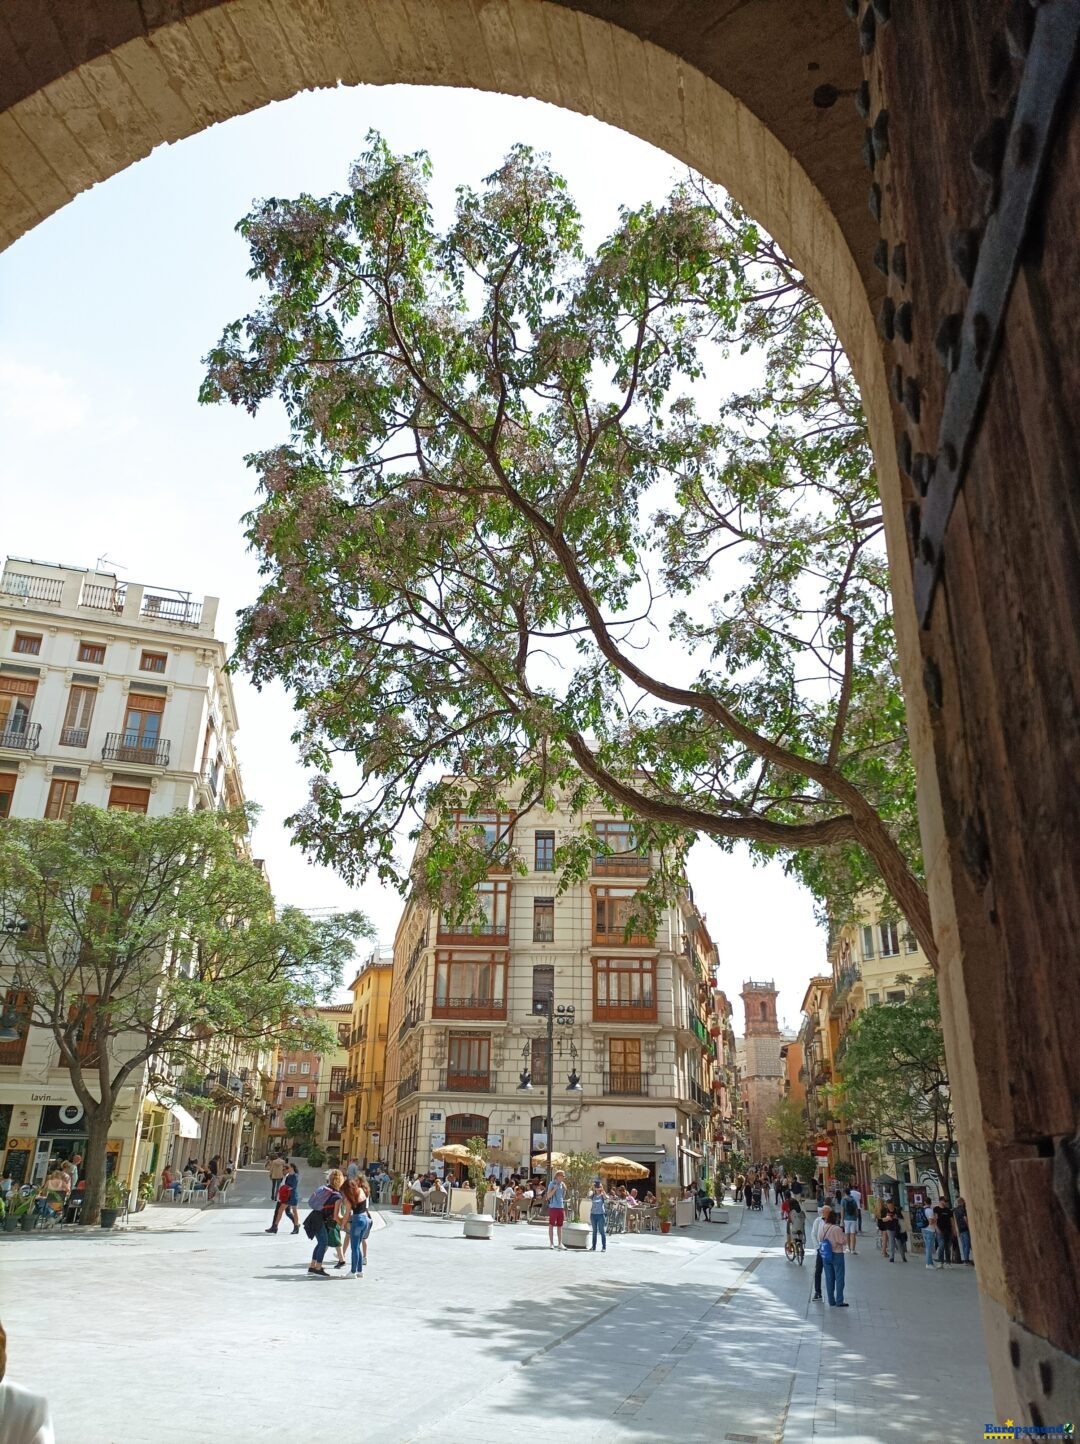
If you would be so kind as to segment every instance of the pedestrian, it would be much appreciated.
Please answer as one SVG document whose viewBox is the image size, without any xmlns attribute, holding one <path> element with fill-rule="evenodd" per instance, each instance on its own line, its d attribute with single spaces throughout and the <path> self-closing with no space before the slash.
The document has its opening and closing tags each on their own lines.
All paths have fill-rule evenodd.
<svg viewBox="0 0 1080 1444">
<path fill-rule="evenodd" d="M 937 1257 L 940 1261 L 938 1266 L 943 1268 L 952 1261 L 951 1249 L 953 1240 L 954 1224 L 953 1210 L 942 1195 L 933 1211 L 933 1221 L 937 1234 Z"/>
<path fill-rule="evenodd" d="M 819 1249 L 822 1234 L 826 1226 L 831 1222 L 832 1216 L 831 1210 L 823 1207 L 811 1227 L 810 1241 L 815 1251 L 815 1265 L 813 1291 L 813 1301 L 822 1301 L 823 1259 Z"/>
<path fill-rule="evenodd" d="M 936 1229 L 930 1214 L 922 1203 L 917 1203 L 912 1216 L 913 1227 L 922 1235 L 925 1251 L 925 1266 L 931 1270 L 934 1266 L 934 1256 L 937 1238 Z"/>
<path fill-rule="evenodd" d="M 70 1161 L 72 1172 L 72 1187 L 73 1191 L 77 1187 L 81 1173 L 83 1160 L 81 1153 L 74 1153 Z"/>
<path fill-rule="evenodd" d="M 354 1157 L 349 1160 L 346 1171 L 346 1177 L 350 1180 L 356 1180 L 361 1170 L 357 1159 Z"/>
<path fill-rule="evenodd" d="M 548 1205 L 549 1248 L 553 1249 L 564 1250 L 562 1231 L 565 1220 L 566 1185 L 564 1171 L 557 1170 L 545 1194 L 545 1200 Z"/>
<path fill-rule="evenodd" d="M 856 1251 L 856 1238 L 858 1223 L 858 1208 L 853 1195 L 853 1190 L 849 1189 L 843 1198 L 841 1209 L 843 1228 L 847 1244 L 847 1251 L 854 1255 Z"/>
<path fill-rule="evenodd" d="M 363 1273 L 365 1246 L 372 1224 L 369 1208 L 369 1191 L 360 1184 L 359 1177 L 346 1179 L 342 1189 L 343 1199 L 347 1209 L 346 1227 L 350 1246 L 350 1278 L 361 1278 Z"/>
<path fill-rule="evenodd" d="M 780 1205 L 783 1198 L 783 1179 L 778 1175 L 774 1175 L 773 1179 L 774 1199 L 774 1205 Z"/>
<path fill-rule="evenodd" d="M 298 1171 L 295 1164 L 289 1162 L 278 1189 L 274 1216 L 272 1224 L 265 1232 L 276 1233 L 282 1216 L 287 1215 L 293 1223 L 293 1235 L 298 1234 L 300 1230 L 298 1214 Z"/>
<path fill-rule="evenodd" d="M 752 1206 L 753 1196 L 753 1187 L 752 1176 L 748 1176 L 744 1184 L 743 1192 L 744 1194 L 745 1207 L 749 1210 Z"/>
<path fill-rule="evenodd" d="M 845 1230 L 834 1223 L 831 1209 L 826 1211 L 829 1217 L 819 1233 L 818 1252 L 822 1260 L 823 1270 L 828 1306 L 847 1307 L 844 1298 L 845 1272 Z"/>
<path fill-rule="evenodd" d="M 862 1211 L 863 1203 L 861 1191 L 856 1185 L 849 1188 L 849 1194 L 855 1201 L 857 1212 L 858 1232 L 862 1233 Z"/>
<path fill-rule="evenodd" d="M 49 1404 L 44 1396 L 32 1392 L 6 1379 L 7 1349 L 7 1335 L 0 1324 L 0 1436 L 6 1444 L 55 1444 L 55 1437 Z"/>
<path fill-rule="evenodd" d="M 797 1173 L 793 1173 L 791 1184 L 791 1192 L 793 1197 L 801 1199 L 804 1194 L 804 1186 Z"/>
<path fill-rule="evenodd" d="M 902 1262 L 907 1262 L 907 1246 L 908 1236 L 904 1226 L 903 1210 L 896 1204 L 888 1204 L 888 1210 L 896 1226 L 890 1232 L 890 1244 L 889 1259 L 893 1261 L 897 1246 L 900 1251 Z"/>
<path fill-rule="evenodd" d="M 313 1254 L 308 1267 L 308 1274 L 322 1278 L 329 1277 L 323 1266 L 323 1259 L 330 1242 L 329 1230 L 334 1221 L 342 1195 L 340 1191 L 345 1178 L 339 1169 L 330 1172 L 326 1183 L 315 1190 L 309 1198 L 308 1205 L 311 1211 L 304 1222 L 304 1230 L 314 1242 Z"/>
<path fill-rule="evenodd" d="M 597 1179 L 593 1183 L 590 1195 L 590 1219 L 592 1231 L 591 1251 L 596 1251 L 597 1240 L 599 1236 L 602 1246 L 601 1251 L 606 1251 L 607 1244 L 606 1215 L 607 1198 L 601 1180 Z"/>
<path fill-rule="evenodd" d="M 974 1266 L 971 1253 L 970 1231 L 965 1200 L 961 1197 L 957 1197 L 954 1213 L 954 1220 L 960 1252 L 960 1260 L 964 1265 Z"/>
<path fill-rule="evenodd" d="M 270 1192 L 271 1200 L 276 1202 L 279 1188 L 285 1172 L 285 1165 L 280 1155 L 275 1155 L 268 1161 L 267 1168 L 270 1185 Z"/>
</svg>

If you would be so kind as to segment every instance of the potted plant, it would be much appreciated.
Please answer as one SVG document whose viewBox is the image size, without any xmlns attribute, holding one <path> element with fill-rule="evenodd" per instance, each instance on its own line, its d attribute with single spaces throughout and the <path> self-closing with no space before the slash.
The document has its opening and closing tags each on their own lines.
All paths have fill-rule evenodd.
<svg viewBox="0 0 1080 1444">
<path fill-rule="evenodd" d="M 662 1234 L 667 1234 L 671 1231 L 673 1216 L 673 1211 L 670 1194 L 662 1191 L 657 1208 L 657 1217 Z"/>
<path fill-rule="evenodd" d="M 475 1192 L 475 1213 L 463 1215 L 464 1234 L 465 1238 L 488 1239 L 492 1237 L 494 1218 L 482 1210 L 489 1186 L 485 1170 L 488 1162 L 487 1140 L 478 1136 L 469 1139 L 467 1145 L 470 1155 L 467 1165 L 469 1180 Z"/>
<path fill-rule="evenodd" d="M 565 1174 L 567 1201 L 567 1220 L 562 1230 L 564 1246 L 569 1249 L 587 1249 L 591 1231 L 590 1225 L 580 1221 L 581 1205 L 598 1173 L 600 1157 L 591 1151 L 583 1151 L 569 1154 L 561 1171 Z"/>
<path fill-rule="evenodd" d="M 36 1199 L 32 1192 L 24 1196 L 17 1197 L 10 1205 L 10 1225 L 5 1218 L 5 1228 L 9 1231 L 19 1228 L 26 1232 L 32 1231 L 35 1221 L 33 1210 Z"/>
<path fill-rule="evenodd" d="M 112 1228 L 125 1204 L 125 1191 L 118 1177 L 113 1173 L 108 1178 L 105 1186 L 104 1201 L 100 1217 L 100 1224 L 102 1228 Z"/>
<path fill-rule="evenodd" d="M 155 1180 L 152 1172 L 145 1172 L 140 1175 L 137 1196 L 136 1211 L 142 1211 L 149 1202 L 153 1201 L 155 1193 Z"/>
<path fill-rule="evenodd" d="M 403 1216 L 410 1216 L 413 1211 L 413 1200 L 408 1197 L 402 1197 L 401 1206 L 401 1212 Z"/>
<path fill-rule="evenodd" d="M 399 1172 L 392 1175 L 391 1184 L 391 1192 L 390 1199 L 391 1205 L 396 1205 L 400 1203 L 404 1185 L 404 1175 Z"/>
</svg>

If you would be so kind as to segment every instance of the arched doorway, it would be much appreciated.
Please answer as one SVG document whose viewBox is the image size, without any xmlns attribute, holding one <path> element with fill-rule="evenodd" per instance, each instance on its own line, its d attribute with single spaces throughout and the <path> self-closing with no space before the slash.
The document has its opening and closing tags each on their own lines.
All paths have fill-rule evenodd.
<svg viewBox="0 0 1080 1444">
<path fill-rule="evenodd" d="M 467 1145 L 470 1139 L 476 1137 L 488 1138 L 488 1116 L 464 1113 L 449 1115 L 446 1120 L 445 1139 L 447 1145 L 454 1144 Z M 446 1173 L 460 1182 L 466 1177 L 466 1171 L 463 1165 L 448 1162 L 445 1166 Z"/>
</svg>

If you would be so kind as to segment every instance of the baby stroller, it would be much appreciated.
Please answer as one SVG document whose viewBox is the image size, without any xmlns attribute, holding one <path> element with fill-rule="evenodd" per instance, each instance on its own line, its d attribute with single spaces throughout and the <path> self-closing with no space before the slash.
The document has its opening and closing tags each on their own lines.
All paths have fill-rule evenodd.
<svg viewBox="0 0 1080 1444">
<path fill-rule="evenodd" d="M 760 1184 L 755 1184 L 752 1189 L 752 1199 L 751 1208 L 757 1210 L 762 1210 L 762 1190 Z"/>
</svg>

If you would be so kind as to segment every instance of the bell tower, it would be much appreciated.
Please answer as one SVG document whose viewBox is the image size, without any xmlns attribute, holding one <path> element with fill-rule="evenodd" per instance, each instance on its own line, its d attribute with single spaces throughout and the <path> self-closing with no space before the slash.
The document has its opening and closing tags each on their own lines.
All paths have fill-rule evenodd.
<svg viewBox="0 0 1080 1444">
<path fill-rule="evenodd" d="M 777 1018 L 777 993 L 774 980 L 764 981 L 745 981 L 741 993 L 744 1010 L 745 1062 L 742 1085 L 747 1104 L 749 1140 L 753 1163 L 765 1162 L 767 1128 L 765 1120 L 782 1095 L 783 1067 L 781 1057 L 782 1036 Z"/>
</svg>

